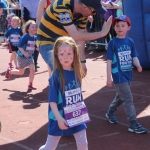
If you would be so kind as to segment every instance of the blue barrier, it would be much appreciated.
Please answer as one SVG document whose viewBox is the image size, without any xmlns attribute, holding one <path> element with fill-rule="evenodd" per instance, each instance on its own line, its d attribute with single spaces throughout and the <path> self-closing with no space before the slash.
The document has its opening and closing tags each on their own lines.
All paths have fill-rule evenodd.
<svg viewBox="0 0 150 150">
<path fill-rule="evenodd" d="M 145 69 L 150 69 L 150 6 L 150 0 L 123 0 L 123 10 L 125 15 L 129 16 L 129 17 L 131 20 L 131 30 L 129 31 L 127 36 L 132 37 L 135 43 L 135 45 L 139 55 L 139 59 L 142 67 Z"/>
</svg>

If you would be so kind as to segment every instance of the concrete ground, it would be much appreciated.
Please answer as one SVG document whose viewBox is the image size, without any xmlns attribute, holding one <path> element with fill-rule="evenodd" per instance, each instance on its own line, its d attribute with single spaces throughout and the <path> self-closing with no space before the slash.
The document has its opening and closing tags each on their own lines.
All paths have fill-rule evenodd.
<svg viewBox="0 0 150 150">
<path fill-rule="evenodd" d="M 48 75 L 47 68 L 44 61 L 42 59 L 39 55 L 39 63 L 40 67 L 35 74 L 34 84 L 37 88 L 37 90 L 31 92 L 27 91 L 28 79 L 29 71 L 27 67 L 24 75 L 20 77 L 12 75 L 10 79 L 5 79 L 5 72 L 8 67 L 8 64 L 10 55 L 6 46 L 2 45 L 0 48 L 1 53 L 0 58 L 0 75 L 0 120 L 1 124 L 0 141 L 0 150 L 38 150 L 39 147 L 45 143 L 47 135 L 47 111 L 48 105 L 47 101 L 48 89 Z M 83 95 L 90 114 L 91 122 L 87 123 L 87 135 L 89 146 L 89 150 L 150 150 L 150 133 L 140 135 L 138 134 L 128 132 L 128 123 L 123 106 L 120 107 L 116 113 L 116 115 L 119 121 L 119 124 L 110 124 L 106 118 L 105 114 L 111 101 L 112 101 L 115 95 L 115 88 L 106 88 L 106 69 L 105 52 L 101 52 L 87 51 L 87 64 L 88 72 L 87 76 L 83 81 Z M 135 69 L 134 71 L 134 80 L 132 83 L 131 88 L 133 93 L 134 103 L 136 108 L 138 121 L 145 127 L 150 130 L 150 70 L 146 70 L 139 74 Z M 69 136 L 67 137 L 62 137 L 59 143 L 57 150 L 76 150 L 76 144 L 73 136 Z"/>
</svg>

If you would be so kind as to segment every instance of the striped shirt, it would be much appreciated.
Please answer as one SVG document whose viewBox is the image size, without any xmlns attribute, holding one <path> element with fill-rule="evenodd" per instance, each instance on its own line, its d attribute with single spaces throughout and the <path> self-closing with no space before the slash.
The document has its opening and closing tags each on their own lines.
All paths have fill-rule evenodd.
<svg viewBox="0 0 150 150">
<path fill-rule="evenodd" d="M 37 45 L 54 44 L 55 41 L 58 37 L 63 36 L 69 36 L 69 35 L 66 31 L 63 26 L 68 26 L 73 24 L 77 26 L 78 28 L 83 29 L 85 28 L 86 24 L 87 18 L 82 16 L 80 13 L 78 16 L 75 14 L 74 13 L 74 0 L 55 0 L 46 10 L 41 20 L 37 33 Z"/>
</svg>

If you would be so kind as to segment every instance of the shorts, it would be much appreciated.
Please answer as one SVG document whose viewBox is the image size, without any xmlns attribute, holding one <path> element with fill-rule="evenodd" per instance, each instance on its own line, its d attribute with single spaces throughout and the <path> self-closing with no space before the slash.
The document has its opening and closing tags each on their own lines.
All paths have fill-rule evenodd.
<svg viewBox="0 0 150 150">
<path fill-rule="evenodd" d="M 53 69 L 53 63 L 54 65 L 53 60 L 53 45 L 51 44 L 48 44 L 44 45 L 40 45 L 39 47 L 39 51 L 42 57 L 46 63 L 50 68 L 52 71 Z"/>
<path fill-rule="evenodd" d="M 16 51 L 18 51 L 18 47 L 16 46 L 12 46 L 11 44 L 12 51 L 18 52 Z"/>
</svg>

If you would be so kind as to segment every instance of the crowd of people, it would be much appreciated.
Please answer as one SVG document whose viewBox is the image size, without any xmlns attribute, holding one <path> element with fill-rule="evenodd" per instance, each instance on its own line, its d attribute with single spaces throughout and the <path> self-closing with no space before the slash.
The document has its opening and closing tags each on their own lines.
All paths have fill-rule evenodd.
<svg viewBox="0 0 150 150">
<path fill-rule="evenodd" d="M 74 135 L 76 140 L 78 150 L 88 150 L 88 144 L 86 134 L 86 122 L 90 121 L 87 109 L 84 103 L 81 90 L 82 80 L 86 75 L 87 71 L 85 52 L 85 41 L 93 40 L 107 36 L 108 47 L 106 56 L 107 64 L 107 86 L 112 87 L 113 82 L 116 89 L 116 96 L 110 105 L 106 115 L 110 123 L 116 124 L 118 121 L 114 113 L 122 103 L 124 105 L 129 125 L 128 131 L 138 133 L 146 133 L 147 129 L 137 122 L 136 113 L 130 88 L 130 84 L 132 81 L 132 65 L 134 64 L 139 72 L 141 72 L 142 68 L 138 59 L 138 55 L 134 45 L 134 41 L 130 38 L 126 38 L 126 34 L 131 28 L 131 22 L 128 16 L 123 15 L 122 6 L 122 0 L 95 0 L 20 0 L 20 2 L 13 0 L 8 0 L 8 3 L 14 10 L 21 9 L 21 16 L 16 16 L 15 12 L 11 11 L 6 20 L 5 7 L 4 0 L 0 2 L 0 22 L 4 22 L 2 26 L 0 24 L 0 34 L 5 37 L 5 42 L 7 42 L 9 46 L 9 52 L 11 53 L 9 66 L 4 77 L 9 78 L 13 75 L 23 75 L 26 67 L 30 69 L 28 89 L 31 90 L 36 90 L 33 84 L 35 68 L 39 67 L 37 61 L 39 52 L 46 63 L 48 67 L 48 72 L 50 77 L 49 82 L 49 95 L 48 99 L 49 105 L 49 112 L 48 135 L 46 143 L 38 150 L 55 150 L 62 135 Z M 86 25 L 88 21 L 92 23 L 94 21 L 92 17 L 97 14 L 103 14 L 105 21 L 100 32 L 87 32 Z"/>
</svg>

